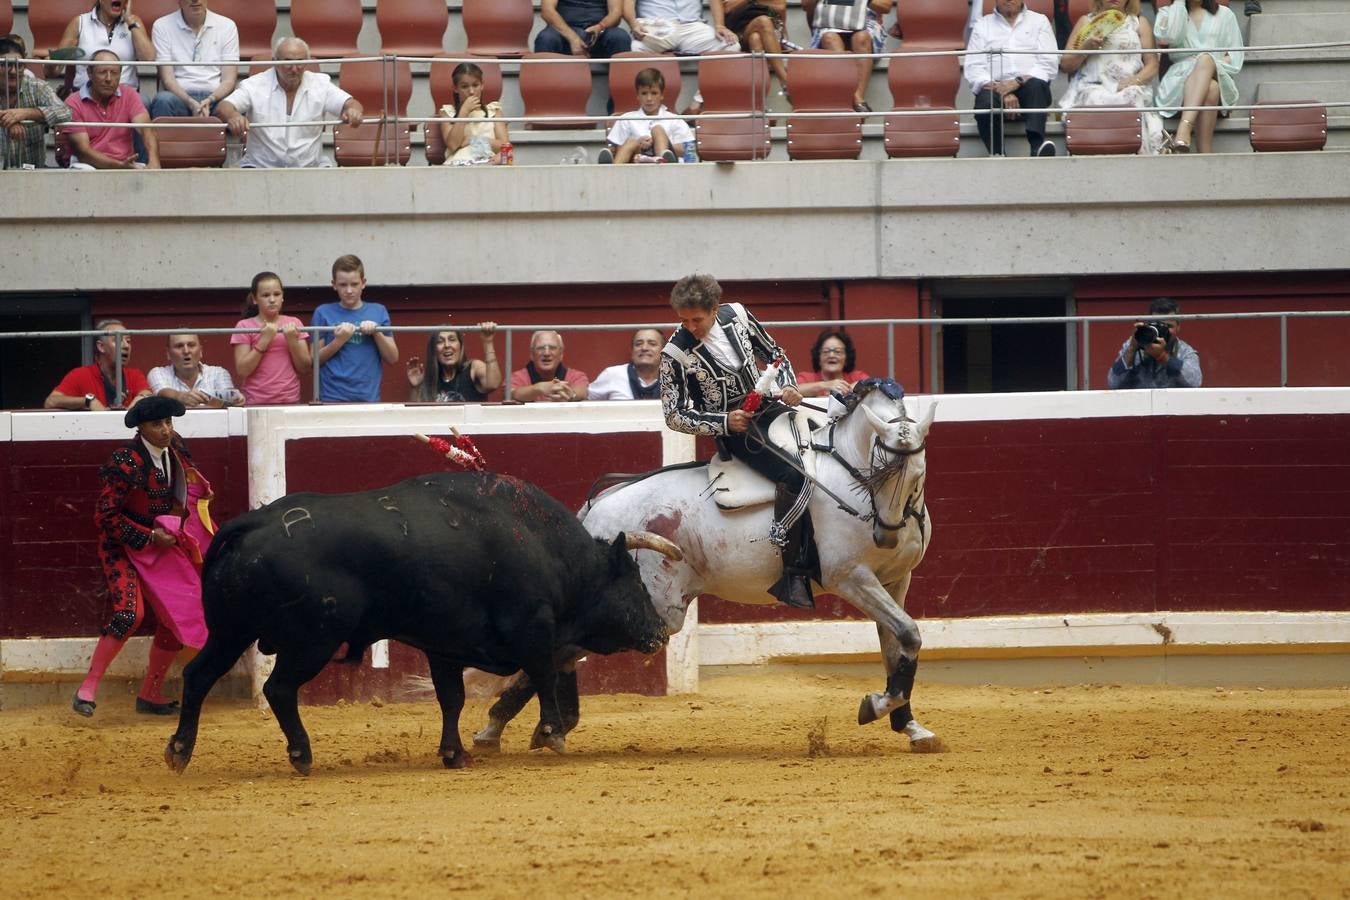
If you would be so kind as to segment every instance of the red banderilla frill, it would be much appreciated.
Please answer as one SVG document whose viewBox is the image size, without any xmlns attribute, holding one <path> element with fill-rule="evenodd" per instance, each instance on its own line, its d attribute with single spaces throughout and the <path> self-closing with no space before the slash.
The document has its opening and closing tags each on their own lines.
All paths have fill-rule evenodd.
<svg viewBox="0 0 1350 900">
<path fill-rule="evenodd" d="M 418 433 L 414 436 L 451 461 L 464 468 L 476 471 L 485 471 L 486 461 L 481 452 L 470 438 L 460 433 L 452 427 L 452 438 L 447 440 Z"/>
</svg>

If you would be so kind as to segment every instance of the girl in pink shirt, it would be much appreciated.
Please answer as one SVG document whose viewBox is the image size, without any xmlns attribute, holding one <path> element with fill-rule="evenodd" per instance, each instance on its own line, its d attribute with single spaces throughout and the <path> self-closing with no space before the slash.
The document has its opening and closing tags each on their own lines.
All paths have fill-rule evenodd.
<svg viewBox="0 0 1350 900">
<path fill-rule="evenodd" d="M 236 370 L 250 405 L 299 403 L 301 398 L 301 378 L 311 372 L 312 361 L 308 334 L 300 330 L 303 325 L 300 319 L 280 314 L 285 294 L 280 277 L 274 273 L 264 271 L 254 276 L 244 311 L 245 318 L 237 323 L 236 328 L 259 329 L 254 333 L 236 333 L 231 336 L 231 343 L 235 345 Z"/>
</svg>

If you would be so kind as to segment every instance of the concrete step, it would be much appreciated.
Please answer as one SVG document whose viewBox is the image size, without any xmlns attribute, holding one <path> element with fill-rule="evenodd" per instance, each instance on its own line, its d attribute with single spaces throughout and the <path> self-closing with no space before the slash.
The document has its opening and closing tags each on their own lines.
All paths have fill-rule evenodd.
<svg viewBox="0 0 1350 900">
<path fill-rule="evenodd" d="M 1329 42 L 1350 40 L 1350 10 L 1343 4 L 1340 12 L 1325 12 L 1264 14 L 1252 17 L 1248 44 L 1254 46 Z M 1329 60 L 1350 61 L 1350 47 L 1281 51 L 1253 51 L 1247 55 L 1248 61 L 1263 62 L 1296 62 Z"/>
</svg>

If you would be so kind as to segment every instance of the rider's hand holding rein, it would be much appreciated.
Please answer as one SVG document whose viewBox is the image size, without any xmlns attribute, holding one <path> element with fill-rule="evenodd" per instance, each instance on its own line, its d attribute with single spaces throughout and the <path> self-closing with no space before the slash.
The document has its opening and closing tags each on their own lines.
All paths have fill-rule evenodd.
<svg viewBox="0 0 1350 900">
<path fill-rule="evenodd" d="M 779 399 L 785 404 L 792 407 L 798 406 L 803 401 L 803 396 L 796 386 L 790 385 L 784 388 Z"/>
</svg>

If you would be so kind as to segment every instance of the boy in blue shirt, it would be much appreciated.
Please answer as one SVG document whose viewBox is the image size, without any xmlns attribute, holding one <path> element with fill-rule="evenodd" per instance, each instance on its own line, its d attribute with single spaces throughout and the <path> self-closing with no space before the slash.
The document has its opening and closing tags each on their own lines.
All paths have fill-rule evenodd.
<svg viewBox="0 0 1350 900">
<path fill-rule="evenodd" d="M 332 286 L 339 300 L 321 305 L 315 311 L 312 323 L 314 327 L 337 326 L 336 332 L 315 334 L 320 344 L 318 359 L 320 366 L 320 401 L 325 402 L 379 402 L 383 366 L 397 363 L 399 355 L 391 333 L 377 330 L 382 326 L 391 326 L 389 314 L 383 305 L 362 300 L 362 296 L 366 283 L 363 264 L 355 255 L 344 255 L 335 261 L 332 268 Z"/>
</svg>

